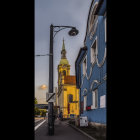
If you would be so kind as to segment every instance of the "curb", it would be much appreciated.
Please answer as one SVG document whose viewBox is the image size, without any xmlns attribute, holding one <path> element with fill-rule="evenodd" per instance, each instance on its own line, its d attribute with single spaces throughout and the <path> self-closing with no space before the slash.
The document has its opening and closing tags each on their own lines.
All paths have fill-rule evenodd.
<svg viewBox="0 0 140 140">
<path fill-rule="evenodd" d="M 88 137 L 93 140 L 97 140 L 91 136 L 78 128 L 73 125 L 69 124 L 67 125 L 69 125 L 73 128 L 77 130 Z"/>
</svg>

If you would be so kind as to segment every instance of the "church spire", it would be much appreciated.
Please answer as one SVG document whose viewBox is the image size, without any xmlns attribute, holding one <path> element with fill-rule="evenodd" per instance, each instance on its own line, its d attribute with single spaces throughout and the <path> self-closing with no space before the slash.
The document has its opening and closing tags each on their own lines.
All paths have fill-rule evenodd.
<svg viewBox="0 0 140 140">
<path fill-rule="evenodd" d="M 69 63 L 66 57 L 66 51 L 65 46 L 64 39 L 63 37 L 63 41 L 61 53 L 61 57 L 60 64 L 65 64 L 69 65 Z"/>
<path fill-rule="evenodd" d="M 64 37 L 63 40 L 62 50 L 65 50 L 65 48 Z"/>
<path fill-rule="evenodd" d="M 63 43 L 61 53 L 61 59 L 66 59 L 66 52 L 65 48 L 64 37 L 63 39 Z"/>
</svg>

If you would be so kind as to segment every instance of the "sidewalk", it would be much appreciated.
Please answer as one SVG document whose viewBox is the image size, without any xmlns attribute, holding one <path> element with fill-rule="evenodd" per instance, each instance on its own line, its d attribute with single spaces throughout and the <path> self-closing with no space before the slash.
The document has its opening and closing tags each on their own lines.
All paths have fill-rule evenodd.
<svg viewBox="0 0 140 140">
<path fill-rule="evenodd" d="M 46 122 L 35 131 L 35 140 L 47 140 L 45 139 L 52 140 L 91 140 L 91 139 L 81 133 L 77 131 L 71 127 L 69 125 L 67 120 L 65 121 L 61 121 L 56 119 L 55 122 L 55 126 L 54 135 L 52 136 L 48 136 L 48 132 L 47 134 L 48 129 L 47 124 Z"/>
<path fill-rule="evenodd" d="M 85 135 L 86 135 L 93 140 L 106 140 L 106 129 L 101 127 L 97 128 L 92 126 L 93 127 L 90 126 L 86 127 L 74 126 L 76 125 L 72 122 L 73 123 L 69 122 L 69 124 L 70 126 L 78 131 L 79 131 Z"/>
</svg>

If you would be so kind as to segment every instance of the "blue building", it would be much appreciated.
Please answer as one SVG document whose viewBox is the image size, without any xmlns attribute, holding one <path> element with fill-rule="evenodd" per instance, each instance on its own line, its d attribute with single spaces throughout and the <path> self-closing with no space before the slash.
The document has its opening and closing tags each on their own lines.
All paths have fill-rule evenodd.
<svg viewBox="0 0 140 140">
<path fill-rule="evenodd" d="M 84 47 L 80 49 L 80 50 L 75 63 L 76 73 L 76 85 L 80 90 L 80 116 L 87 116 L 89 121 L 91 125 L 101 124 L 106 126 L 106 93 L 107 95 L 106 86 L 106 80 L 107 76 L 106 69 L 106 50 L 107 44 L 106 46 L 107 41 L 106 30 L 106 19 L 107 21 L 106 14 L 106 0 L 92 0 L 89 12 L 87 23 L 86 33 L 84 43 Z"/>
</svg>

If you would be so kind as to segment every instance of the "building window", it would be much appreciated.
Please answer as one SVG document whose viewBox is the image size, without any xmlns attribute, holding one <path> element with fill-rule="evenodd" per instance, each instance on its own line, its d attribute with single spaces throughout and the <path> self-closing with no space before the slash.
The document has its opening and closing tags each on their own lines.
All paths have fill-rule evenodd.
<svg viewBox="0 0 140 140">
<path fill-rule="evenodd" d="M 83 75 L 85 76 L 86 75 L 87 65 L 87 57 L 85 57 L 85 59 L 83 61 Z"/>
<path fill-rule="evenodd" d="M 95 39 L 95 40 L 91 47 L 91 63 L 93 64 L 94 63 L 96 59 L 96 55 L 97 45 L 97 39 Z"/>
<path fill-rule="evenodd" d="M 98 23 L 98 20 L 96 20 L 96 22 L 94 24 L 92 31 L 90 35 L 90 40 L 92 40 L 95 32 L 96 32 L 97 27 Z"/>
<path fill-rule="evenodd" d="M 106 95 L 102 95 L 104 96 L 100 96 L 100 108 L 105 108 L 106 106 Z"/>
<path fill-rule="evenodd" d="M 84 96 L 84 112 L 86 110 L 87 100 L 87 96 Z"/>
<path fill-rule="evenodd" d="M 80 109 L 80 114 L 83 114 L 83 101 L 81 101 L 81 102 L 80 106 L 81 104 Z"/>
<path fill-rule="evenodd" d="M 71 103 L 73 102 L 73 96 L 74 95 L 70 94 L 68 96 L 68 102 Z"/>
<path fill-rule="evenodd" d="M 104 22 L 105 24 L 105 44 L 107 41 L 107 22 L 106 17 Z"/>
<path fill-rule="evenodd" d="M 97 109 L 98 105 L 98 94 L 97 89 L 93 91 L 92 94 L 92 104 L 91 109 Z"/>
<path fill-rule="evenodd" d="M 94 5 L 93 9 L 90 16 L 89 25 L 89 33 L 90 33 L 92 29 L 97 18 L 97 15 L 95 15 L 95 12 L 98 5 L 98 3 L 97 1 Z"/>
<path fill-rule="evenodd" d="M 64 88 L 64 91 L 67 91 L 67 88 Z"/>
</svg>

